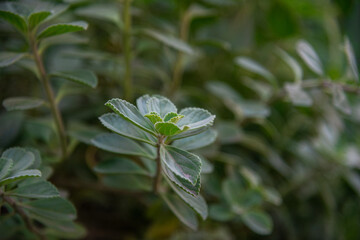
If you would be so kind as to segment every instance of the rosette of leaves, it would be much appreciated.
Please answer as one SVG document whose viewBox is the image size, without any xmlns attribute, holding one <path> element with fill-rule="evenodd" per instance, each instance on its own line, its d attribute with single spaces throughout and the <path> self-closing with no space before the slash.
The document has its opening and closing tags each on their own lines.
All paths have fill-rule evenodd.
<svg viewBox="0 0 360 240">
<path fill-rule="evenodd" d="M 15 147 L 5 150 L 0 157 L 0 225 L 1 239 L 46 239 L 51 237 L 52 239 L 65 238 L 69 239 L 78 238 L 84 235 L 84 229 L 79 225 L 73 222 L 76 217 L 75 207 L 67 200 L 61 197 L 56 187 L 46 180 L 39 169 L 41 165 L 41 158 L 39 152 L 33 149 Z M 44 175 L 46 175 L 46 169 L 44 168 Z"/>
<path fill-rule="evenodd" d="M 216 137 L 216 132 L 210 128 L 216 117 L 206 110 L 198 108 L 185 108 L 178 112 L 176 106 L 165 97 L 145 95 L 137 99 L 137 107 L 126 101 L 119 99 L 111 99 L 105 105 L 111 108 L 114 112 L 105 114 L 100 117 L 102 124 L 113 132 L 98 135 L 91 140 L 94 145 L 104 150 L 119 154 L 136 156 L 140 157 L 140 165 L 129 159 L 117 158 L 102 162 L 95 167 L 95 171 L 102 175 L 104 183 L 116 187 L 131 187 L 147 191 L 152 190 L 160 195 L 178 218 L 187 226 L 196 229 L 198 224 L 196 212 L 205 220 L 208 214 L 206 202 L 200 194 L 200 174 L 202 170 L 202 158 L 188 151 L 203 147 L 212 143 Z M 167 190 L 172 189 L 173 193 Z"/>
</svg>

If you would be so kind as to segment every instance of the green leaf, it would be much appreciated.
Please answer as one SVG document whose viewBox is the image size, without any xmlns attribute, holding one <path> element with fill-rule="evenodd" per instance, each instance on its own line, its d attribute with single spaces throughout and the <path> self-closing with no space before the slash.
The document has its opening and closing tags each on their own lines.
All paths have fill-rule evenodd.
<svg viewBox="0 0 360 240">
<path fill-rule="evenodd" d="M 86 229 L 82 226 L 79 224 L 69 221 L 64 222 L 59 224 L 59 222 L 55 222 L 51 228 L 48 228 L 44 229 L 45 234 L 47 235 L 56 237 L 56 239 L 84 239 L 86 236 Z M 48 225 L 49 221 L 44 222 Z"/>
<path fill-rule="evenodd" d="M 253 60 L 249 58 L 245 57 L 237 57 L 235 60 L 236 64 L 241 67 L 251 72 L 261 76 L 266 79 L 270 82 L 274 84 L 275 82 L 275 78 L 271 72 L 270 72 L 261 65 Z"/>
<path fill-rule="evenodd" d="M 348 63 L 349 63 L 352 74 L 355 80 L 355 81 L 359 81 L 359 74 L 357 66 L 356 59 L 353 48 L 350 41 L 349 41 L 348 37 L 345 37 L 344 44 L 344 48 L 345 54 L 347 58 Z"/>
<path fill-rule="evenodd" d="M 169 36 L 154 30 L 150 29 L 144 29 L 142 32 L 146 35 L 166 45 L 167 46 L 174 48 L 176 50 L 183 52 L 187 54 L 194 54 L 194 51 L 191 46 L 190 46 L 185 42 L 179 39 L 172 36 Z"/>
<path fill-rule="evenodd" d="M 294 84 L 285 83 L 285 89 L 292 103 L 297 106 L 311 106 L 313 102 L 309 95 L 302 89 L 301 85 L 296 83 Z"/>
<path fill-rule="evenodd" d="M 184 126 L 181 128 L 179 128 L 176 124 L 169 122 L 163 123 L 165 122 L 159 122 L 155 124 L 156 131 L 157 130 L 161 135 L 168 136 L 172 136 L 178 134 L 187 130 L 188 128 L 188 126 Z"/>
<path fill-rule="evenodd" d="M 161 196 L 165 202 L 178 219 L 184 224 L 195 231 L 198 227 L 198 221 L 196 215 L 192 209 L 183 202 L 180 198 L 175 195 L 166 194 L 161 194 Z"/>
<path fill-rule="evenodd" d="M 41 177 L 41 172 L 38 170 L 30 169 L 32 170 L 24 170 L 15 172 L 15 173 L 8 176 L 0 181 L 0 185 L 5 185 L 19 180 L 22 179 L 34 177 Z"/>
<path fill-rule="evenodd" d="M 29 17 L 28 18 L 29 27 L 30 29 L 34 29 L 36 27 L 49 16 L 51 15 L 51 12 L 47 11 L 38 11 L 40 12 L 35 12 L 31 13 Z"/>
<path fill-rule="evenodd" d="M 184 191 L 179 188 L 168 179 L 166 178 L 168 182 L 171 187 L 180 198 L 184 201 L 194 210 L 201 216 L 204 221 L 207 218 L 208 214 L 208 208 L 206 203 L 203 197 L 199 194 L 195 196 L 192 195 Z"/>
<path fill-rule="evenodd" d="M 177 126 L 181 127 L 186 126 L 190 127 L 189 128 L 188 130 L 179 134 L 175 136 L 171 137 L 171 140 L 174 140 L 192 136 L 200 133 L 206 130 L 211 126 L 212 126 L 216 115 L 212 115 L 209 111 L 199 108 L 186 108 L 180 111 L 180 115 L 184 115 L 184 117 L 178 121 Z"/>
<path fill-rule="evenodd" d="M 41 158 L 40 152 L 36 149 L 32 148 L 27 148 L 29 147 L 23 149 L 27 150 L 25 151 L 31 152 L 34 156 L 35 157 L 34 160 L 33 164 L 28 168 L 37 169 L 41 166 L 42 159 Z"/>
<path fill-rule="evenodd" d="M 8 159 L 8 158 L 1 157 L 0 160 L 0 180 L 7 176 L 11 169 L 13 165 L 13 163 L 12 159 Z"/>
<path fill-rule="evenodd" d="M 94 167 L 94 171 L 98 173 L 105 174 L 132 174 L 149 175 L 149 173 L 144 169 L 134 162 L 132 160 L 124 158 L 112 158 L 112 159 L 100 162 L 97 166 Z"/>
<path fill-rule="evenodd" d="M 13 98 L 8 98 L 3 101 L 3 105 L 7 111 L 22 110 L 26 110 L 36 108 L 41 106 L 45 103 L 44 100 L 38 98 L 28 97 L 11 97 Z"/>
<path fill-rule="evenodd" d="M 349 115 L 352 111 L 351 106 L 343 89 L 340 85 L 333 84 L 332 89 L 333 103 L 336 108 L 342 112 Z"/>
<path fill-rule="evenodd" d="M 59 72 L 51 73 L 52 76 L 61 78 L 74 82 L 82 84 L 89 87 L 96 88 L 98 81 L 97 77 L 92 71 L 84 70 L 75 70 L 77 71 L 67 72 Z"/>
<path fill-rule="evenodd" d="M 163 122 L 163 120 L 158 113 L 153 112 L 151 113 L 143 115 L 150 120 L 153 124 L 156 124 L 158 122 Z"/>
<path fill-rule="evenodd" d="M 193 185 L 187 181 L 176 175 L 164 164 L 162 164 L 162 168 L 165 175 L 167 177 L 174 183 L 179 187 L 190 194 L 194 196 L 199 194 L 201 185 L 200 176 L 199 176 L 197 180 L 196 185 Z"/>
<path fill-rule="evenodd" d="M 7 195 L 25 198 L 49 198 L 58 197 L 59 193 L 55 186 L 50 183 L 51 182 L 43 181 L 39 181 L 29 184 L 21 185 L 13 190 L 6 192 Z"/>
<path fill-rule="evenodd" d="M 93 144 L 97 147 L 110 152 L 121 154 L 130 155 L 134 155 L 147 157 L 154 158 L 154 157 L 153 153 L 148 150 L 138 143 L 130 139 L 111 133 L 103 133 L 105 134 L 100 134 L 91 140 L 92 144 Z"/>
<path fill-rule="evenodd" d="M 0 67 L 6 67 L 15 63 L 21 59 L 25 56 L 25 53 L 21 53 L 7 52 L 1 52 L 0 55 Z"/>
<path fill-rule="evenodd" d="M 273 223 L 269 215 L 259 210 L 250 210 L 241 215 L 241 217 L 243 221 L 250 229 L 259 234 L 264 235 L 270 234 L 273 228 Z"/>
<path fill-rule="evenodd" d="M 325 75 L 324 74 L 322 64 L 317 54 L 313 48 L 308 42 L 304 40 L 301 40 L 297 42 L 297 44 L 296 48 L 299 55 L 310 69 L 315 73 L 321 76 Z"/>
<path fill-rule="evenodd" d="M 133 105 L 124 100 L 120 99 L 112 99 L 108 101 L 105 105 L 109 107 L 123 118 L 146 131 L 155 135 L 154 130 L 155 130 L 153 124 L 139 112 L 137 108 Z"/>
<path fill-rule="evenodd" d="M 177 123 L 180 119 L 184 117 L 183 115 L 179 115 L 175 112 L 171 112 L 167 113 L 164 117 L 164 122 L 169 122 L 169 121 L 173 123 Z"/>
<path fill-rule="evenodd" d="M 144 142 L 152 145 L 156 145 L 157 141 L 157 139 L 153 136 L 144 131 L 130 122 L 122 118 L 116 114 L 114 113 L 108 113 L 103 115 L 99 118 L 101 122 L 105 127 L 114 132 L 125 137 L 127 137 L 135 140 Z"/>
<path fill-rule="evenodd" d="M 214 219 L 218 221 L 229 221 L 235 217 L 236 216 L 232 211 L 230 207 L 225 204 L 214 204 L 210 206 L 210 208 L 209 212 L 210 218 Z"/>
<path fill-rule="evenodd" d="M 294 74 L 295 80 L 295 82 L 300 82 L 302 81 L 303 73 L 302 69 L 299 63 L 292 57 L 283 50 L 282 49 L 278 49 L 278 51 L 279 55 L 286 64 L 290 67 Z"/>
<path fill-rule="evenodd" d="M 147 102 L 150 98 L 151 97 L 147 94 L 145 95 L 144 95 L 140 97 L 136 100 L 136 104 L 139 112 L 143 115 L 147 115 L 145 114 L 150 113 L 148 109 Z"/>
<path fill-rule="evenodd" d="M 140 191 L 151 191 L 152 189 L 152 182 L 150 177 L 142 175 L 124 174 L 126 175 L 120 174 L 113 174 L 111 175 L 104 175 L 102 179 L 104 184 L 112 188 L 125 190 Z"/>
<path fill-rule="evenodd" d="M 74 206 L 68 201 L 64 199 L 59 197 L 49 198 L 25 202 L 22 203 L 23 207 L 32 215 L 39 216 L 43 218 L 52 220 L 61 221 L 68 221 L 76 219 L 76 210 Z"/>
<path fill-rule="evenodd" d="M 68 23 L 58 24 L 54 24 L 49 26 L 40 32 L 37 37 L 39 39 L 41 39 L 57 35 L 84 30 L 86 30 L 88 26 L 87 22 L 79 21 L 77 22 Z"/>
<path fill-rule="evenodd" d="M 161 160 L 168 168 L 178 176 L 188 181 L 193 185 L 196 185 L 198 179 L 200 175 L 201 169 L 201 161 L 199 157 L 193 154 L 177 148 L 170 146 L 161 146 L 160 150 L 160 154 Z"/>
<path fill-rule="evenodd" d="M 146 102 L 148 114 L 154 112 L 159 114 L 161 118 L 164 118 L 166 114 L 167 114 L 170 112 L 177 112 L 177 109 L 175 105 L 168 99 L 162 96 L 154 95 L 156 96 L 149 97 Z"/>
<path fill-rule="evenodd" d="M 122 24 L 118 8 L 118 6 L 109 4 L 91 4 L 90 6 L 82 7 L 75 11 L 78 15 L 86 17 L 91 18 L 108 21 L 112 22 L 119 26 L 123 25 Z"/>
<path fill-rule="evenodd" d="M 8 22 L 18 29 L 20 32 L 25 33 L 27 29 L 27 25 L 25 19 L 20 15 L 13 12 L 8 11 L 0 9 L 0 18 L 1 18 Z"/>
<path fill-rule="evenodd" d="M 35 159 L 35 157 L 33 153 L 22 148 L 16 147 L 12 148 L 10 148 L 3 152 L 2 157 L 5 158 L 12 159 L 14 164 L 11 170 L 12 174 L 13 173 L 17 171 L 23 170 L 29 167 L 34 163 Z"/>
<path fill-rule="evenodd" d="M 189 137 L 176 140 L 172 143 L 172 146 L 185 150 L 192 150 L 200 148 L 207 146 L 211 144 L 216 140 L 217 136 L 217 131 L 216 131 L 212 129 L 209 129 L 197 135 Z"/>
</svg>

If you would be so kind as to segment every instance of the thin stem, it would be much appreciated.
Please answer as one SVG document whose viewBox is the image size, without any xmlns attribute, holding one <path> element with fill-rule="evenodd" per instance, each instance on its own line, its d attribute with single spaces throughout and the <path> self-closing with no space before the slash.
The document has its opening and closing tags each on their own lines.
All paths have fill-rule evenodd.
<svg viewBox="0 0 360 240">
<path fill-rule="evenodd" d="M 56 125 L 59 138 L 61 146 L 62 154 L 62 158 L 66 158 L 67 146 L 67 142 L 66 137 L 65 130 L 61 114 L 56 103 L 54 93 L 52 88 L 48 77 L 46 73 L 42 59 L 40 55 L 37 47 L 37 43 L 33 35 L 30 35 L 30 43 L 32 50 L 33 55 L 36 63 L 37 68 L 40 74 L 40 80 L 43 85 L 44 88 L 48 99 L 50 104 L 50 108 Z"/>
<path fill-rule="evenodd" d="M 173 73 L 173 77 L 171 85 L 169 89 L 168 95 L 171 99 L 172 98 L 181 85 L 182 81 L 183 73 L 183 69 L 184 53 L 180 52 L 179 51 L 175 62 Z M 189 26 L 190 20 L 186 12 L 182 18 L 180 29 L 180 39 L 186 42 L 188 39 Z"/>
<path fill-rule="evenodd" d="M 35 234 L 38 238 L 42 240 L 46 240 L 47 239 L 45 235 L 42 234 L 40 230 L 35 227 L 31 219 L 30 219 L 22 208 L 18 206 L 16 202 L 11 198 L 7 196 L 0 190 L 0 197 L 2 197 L 3 201 L 7 203 L 13 208 L 16 213 L 18 213 L 23 220 L 28 230 Z"/>
<path fill-rule="evenodd" d="M 160 150 L 161 146 L 163 143 L 163 139 L 161 136 L 158 141 L 157 148 L 156 166 L 156 173 L 154 178 L 153 187 L 153 191 L 155 194 L 158 193 L 160 185 L 161 179 L 161 167 Z"/>
<path fill-rule="evenodd" d="M 124 85 L 124 96 L 126 100 L 131 101 L 133 96 L 132 79 L 132 75 L 131 62 L 132 58 L 131 39 L 131 11 L 130 13 L 131 7 L 131 1 L 133 0 L 124 0 L 123 11 L 122 15 L 123 15 L 124 26 L 123 33 L 123 44 L 125 68 Z"/>
</svg>

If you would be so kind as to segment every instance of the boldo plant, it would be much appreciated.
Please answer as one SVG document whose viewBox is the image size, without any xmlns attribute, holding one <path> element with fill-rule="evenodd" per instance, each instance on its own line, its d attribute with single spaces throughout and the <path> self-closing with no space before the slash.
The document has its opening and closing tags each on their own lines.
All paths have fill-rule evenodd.
<svg viewBox="0 0 360 240">
<path fill-rule="evenodd" d="M 95 171 L 103 176 L 104 183 L 112 186 L 121 185 L 135 186 L 139 189 L 153 192 L 160 195 L 174 213 L 183 223 L 191 228 L 196 229 L 198 224 L 195 212 L 205 220 L 208 214 L 207 204 L 200 194 L 200 175 L 202 171 L 202 162 L 207 161 L 188 151 L 203 147 L 212 143 L 216 137 L 216 132 L 210 128 L 213 124 L 215 116 L 206 110 L 198 108 L 185 108 L 179 112 L 174 104 L 169 99 L 157 95 L 153 96 L 145 95 L 137 99 L 137 107 L 122 99 L 111 99 L 105 105 L 111 108 L 116 113 L 106 113 L 99 118 L 102 124 L 114 133 L 102 133 L 91 140 L 94 145 L 104 150 L 119 154 L 139 156 L 141 165 L 135 159 L 115 158 L 101 162 L 95 167 Z M 172 189 L 175 194 L 170 193 L 168 189 Z"/>
</svg>

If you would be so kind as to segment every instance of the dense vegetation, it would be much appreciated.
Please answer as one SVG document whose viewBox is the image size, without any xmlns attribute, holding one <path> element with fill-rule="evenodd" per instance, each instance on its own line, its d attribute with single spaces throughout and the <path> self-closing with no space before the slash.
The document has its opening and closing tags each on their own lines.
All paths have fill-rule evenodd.
<svg viewBox="0 0 360 240">
<path fill-rule="evenodd" d="M 0 3 L 0 159 L 0 239 L 294 239 L 359 239 L 360 155 L 358 134 L 360 130 L 359 72 L 358 67 L 360 34 L 358 26 L 360 19 L 360 2 L 353 0 L 267 0 L 124 0 L 114 1 L 62 0 L 45 1 L 25 0 Z"/>
</svg>

